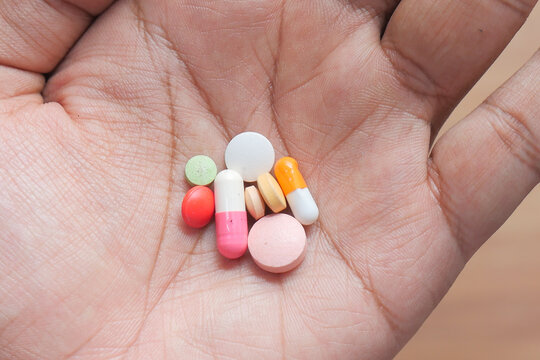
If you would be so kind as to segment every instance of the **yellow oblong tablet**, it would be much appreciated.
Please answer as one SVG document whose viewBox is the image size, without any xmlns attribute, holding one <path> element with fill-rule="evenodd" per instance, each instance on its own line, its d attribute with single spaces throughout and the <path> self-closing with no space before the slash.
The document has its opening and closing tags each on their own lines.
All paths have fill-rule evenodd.
<svg viewBox="0 0 540 360">
<path fill-rule="evenodd" d="M 257 178 L 257 183 L 259 191 L 265 202 L 271 210 L 275 213 L 277 213 L 285 209 L 287 205 L 285 197 L 282 190 L 280 186 L 274 177 L 269 173 L 264 173 Z"/>
<path fill-rule="evenodd" d="M 251 216 L 256 220 L 259 219 L 265 215 L 265 205 L 264 201 L 259 192 L 255 186 L 250 186 L 245 189 L 245 197 L 246 207 Z"/>
</svg>

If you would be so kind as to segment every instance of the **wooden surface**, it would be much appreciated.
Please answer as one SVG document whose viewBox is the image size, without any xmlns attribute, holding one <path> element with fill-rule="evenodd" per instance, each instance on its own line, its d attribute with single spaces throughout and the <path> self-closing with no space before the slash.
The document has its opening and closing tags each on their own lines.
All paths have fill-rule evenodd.
<svg viewBox="0 0 540 360">
<path fill-rule="evenodd" d="M 478 252 L 471 260 L 447 295 L 415 336 L 395 359 L 402 360 L 436 359 L 441 360 L 482 359 L 540 360 L 540 187 L 537 186 L 505 224 Z M 502 55 L 455 111 L 448 125 L 453 124 L 468 113 L 515 71 L 540 47 L 540 4 L 535 9 L 527 22 Z"/>
</svg>

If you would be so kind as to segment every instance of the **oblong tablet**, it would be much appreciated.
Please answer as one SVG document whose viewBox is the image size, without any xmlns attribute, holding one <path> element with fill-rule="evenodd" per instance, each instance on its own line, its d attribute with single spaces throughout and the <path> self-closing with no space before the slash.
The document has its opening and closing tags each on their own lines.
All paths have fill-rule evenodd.
<svg viewBox="0 0 540 360">
<path fill-rule="evenodd" d="M 263 199 L 258 189 L 254 186 L 250 186 L 245 189 L 245 196 L 246 208 L 250 214 L 256 221 L 265 215 L 265 204 Z"/>
<path fill-rule="evenodd" d="M 237 135 L 230 141 L 225 150 L 225 161 L 227 168 L 238 172 L 246 182 L 252 182 L 256 181 L 258 176 L 271 170 L 275 160 L 275 153 L 272 145 L 266 137 L 256 132 L 245 132 Z"/>
<path fill-rule="evenodd" d="M 200 228 L 206 226 L 210 221 L 214 213 L 214 194 L 210 188 L 203 186 L 195 186 L 188 191 L 184 197 L 181 208 L 182 218 L 187 225 L 194 228 Z"/>
<path fill-rule="evenodd" d="M 283 273 L 291 270 L 300 265 L 304 258 L 306 246 L 306 234 L 302 225 L 293 217 L 289 215 L 280 213 L 268 215 L 262 218 L 255 223 L 251 229 L 248 236 L 248 247 L 251 255 L 255 263 L 263 270 L 274 273 Z"/>
<path fill-rule="evenodd" d="M 198 185 L 207 185 L 211 184 L 214 180 L 216 176 L 217 172 L 217 167 L 214 161 L 210 157 L 203 155 L 196 155 L 188 160 L 185 167 L 185 177 L 189 184 L 193 186 Z"/>
</svg>

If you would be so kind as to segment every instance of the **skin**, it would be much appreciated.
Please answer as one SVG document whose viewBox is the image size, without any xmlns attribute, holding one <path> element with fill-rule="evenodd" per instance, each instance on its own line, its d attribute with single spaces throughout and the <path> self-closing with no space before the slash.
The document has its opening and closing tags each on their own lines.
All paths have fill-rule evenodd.
<svg viewBox="0 0 540 360">
<path fill-rule="evenodd" d="M 0 1 L 0 358 L 21 359 L 197 358 L 204 359 L 389 359 L 403 347 L 444 295 L 468 259 L 505 220 L 540 179 L 540 56 L 538 52 L 513 78 L 429 149 L 439 128 L 453 108 L 512 38 L 536 2 L 529 0 L 401 0 L 319 0 L 119 1 Z M 245 130 L 262 132 L 273 142 L 278 156 L 295 156 L 321 211 L 320 221 L 308 228 L 308 249 L 304 263 L 292 273 L 274 276 L 257 268 L 248 255 L 237 261 L 224 260 L 216 251 L 213 224 L 202 230 L 188 229 L 180 220 L 181 199 L 189 187 L 183 178 L 183 165 L 193 154 L 208 154 L 223 168 L 223 152 L 230 137 Z"/>
</svg>

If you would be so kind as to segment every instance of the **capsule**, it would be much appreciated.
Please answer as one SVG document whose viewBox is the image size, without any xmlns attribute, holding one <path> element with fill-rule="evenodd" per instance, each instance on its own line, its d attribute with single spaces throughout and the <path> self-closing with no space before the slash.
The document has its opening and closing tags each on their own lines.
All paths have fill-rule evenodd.
<svg viewBox="0 0 540 360">
<path fill-rule="evenodd" d="M 274 169 L 276 178 L 284 193 L 294 216 L 302 225 L 309 225 L 313 223 L 317 220 L 319 213 L 318 208 L 298 168 L 298 164 L 296 160 L 290 157 L 284 157 L 276 162 Z"/>
<path fill-rule="evenodd" d="M 248 244 L 248 236 L 247 215 L 245 206 L 244 189 L 244 185 L 242 177 L 234 170 L 226 169 L 217 174 L 214 184 L 216 235 L 217 248 L 222 255 L 227 258 L 234 259 L 241 257 L 246 251 Z"/>
</svg>

